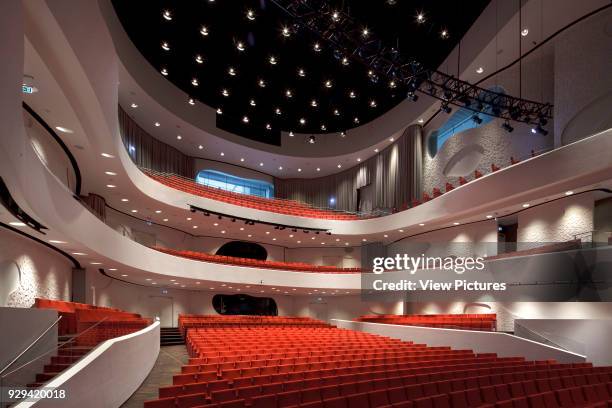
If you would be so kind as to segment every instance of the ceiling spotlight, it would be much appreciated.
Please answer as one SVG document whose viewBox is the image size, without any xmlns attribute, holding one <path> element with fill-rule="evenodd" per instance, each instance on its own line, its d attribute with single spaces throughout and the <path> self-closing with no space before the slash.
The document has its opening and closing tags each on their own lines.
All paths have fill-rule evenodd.
<svg viewBox="0 0 612 408">
<path fill-rule="evenodd" d="M 340 164 L 338 164 L 337 167 L 340 168 L 343 166 Z"/>
<path fill-rule="evenodd" d="M 478 125 L 482 124 L 483 120 L 484 119 L 480 118 L 478 114 L 474 114 L 471 118 L 471 119 L 474 123 Z"/>
<path fill-rule="evenodd" d="M 321 50 L 320 44 L 319 43 L 315 43 L 313 46 L 313 50 L 316 52 L 320 52 Z"/>
<path fill-rule="evenodd" d="M 476 69 L 476 73 L 481 74 L 484 72 L 484 68 L 483 67 L 479 67 Z"/>
<path fill-rule="evenodd" d="M 525 28 L 521 30 L 521 36 L 525 37 L 526 36 L 527 36 L 529 32 L 528 28 Z"/>
<path fill-rule="evenodd" d="M 283 170 L 283 168 L 284 167 L 280 166 L 279 165 L 278 170 Z"/>
<path fill-rule="evenodd" d="M 258 82 L 259 87 L 265 88 L 264 87 L 266 86 L 266 82 L 262 79 L 259 79 Z"/>
<path fill-rule="evenodd" d="M 488 219 L 492 219 L 493 217 L 493 215 L 486 215 L 487 220 Z"/>
<path fill-rule="evenodd" d="M 443 39 L 447 39 L 449 36 L 448 30 L 444 29 L 440 32 L 440 37 Z"/>
<path fill-rule="evenodd" d="M 300 172 L 303 170 L 300 168 L 298 168 L 297 171 Z"/>
<path fill-rule="evenodd" d="M 133 104 L 129 105 L 133 108 L 137 108 L 139 106 L 135 103 L 131 103 Z"/>
<path fill-rule="evenodd" d="M 298 71 L 298 76 L 303 77 L 305 77 L 305 73 L 304 69 L 300 68 Z"/>
<path fill-rule="evenodd" d="M 324 82 L 324 86 L 327 88 L 331 88 L 332 86 L 332 82 L 331 80 L 327 80 Z"/>
<path fill-rule="evenodd" d="M 209 34 L 208 28 L 206 26 L 202 26 L 200 30 L 200 34 L 204 36 L 208 36 Z"/>
<path fill-rule="evenodd" d="M 180 135 L 178 135 L 176 136 L 177 140 L 182 140 L 182 136 Z"/>
<path fill-rule="evenodd" d="M 216 112 L 219 116 L 220 115 L 222 114 L 222 110 L 221 108 L 217 108 Z"/>
<path fill-rule="evenodd" d="M 284 26 L 283 28 L 282 26 L 281 32 L 284 37 L 288 37 L 292 34 L 291 33 L 288 27 Z"/>
<path fill-rule="evenodd" d="M 154 125 L 156 127 L 160 127 L 161 126 L 159 122 L 155 122 Z"/>
<path fill-rule="evenodd" d="M 189 99 L 188 97 L 188 104 L 193 106 L 194 104 L 195 106 L 195 101 L 194 99 L 190 97 Z"/>
<path fill-rule="evenodd" d="M 236 72 L 233 67 L 230 67 L 228 70 L 228 74 L 231 76 L 235 76 L 236 74 Z"/>
<path fill-rule="evenodd" d="M 321 128 L 322 131 L 326 131 L 326 126 L 325 124 L 321 124 L 320 128 Z"/>
<path fill-rule="evenodd" d="M 421 118 L 417 120 L 417 123 L 421 124 L 424 123 L 424 119 Z"/>
<path fill-rule="evenodd" d="M 377 104 L 375 100 L 371 100 L 369 104 L 371 108 L 372 107 L 373 108 L 377 106 Z"/>
<path fill-rule="evenodd" d="M 204 61 L 202 56 L 201 55 L 197 55 L 195 56 L 195 60 L 198 64 L 202 64 Z"/>
<path fill-rule="evenodd" d="M 423 12 L 419 12 L 416 17 L 416 22 L 420 24 L 425 22 L 425 16 Z"/>
<path fill-rule="evenodd" d="M 194 78 L 191 80 L 191 84 L 196 87 L 199 86 L 199 82 L 197 78 Z"/>
<path fill-rule="evenodd" d="M 246 15 L 247 19 L 251 20 L 251 21 L 255 20 L 255 14 L 253 10 L 247 10 Z"/>
<path fill-rule="evenodd" d="M 229 91 L 226 89 L 222 89 L 221 93 L 224 97 L 228 97 L 229 95 Z"/>
<path fill-rule="evenodd" d="M 107 184 L 106 187 L 110 188 L 114 188 L 117 186 L 112 184 Z"/>
<path fill-rule="evenodd" d="M 453 225 L 457 226 L 461 224 L 458 222 L 453 222 Z"/>
<path fill-rule="evenodd" d="M 340 114 L 339 110 L 338 109 L 334 109 L 334 112 L 333 112 L 335 116 L 339 116 Z"/>
<path fill-rule="evenodd" d="M 412 91 L 407 93 L 407 99 L 412 100 L 410 101 L 415 102 L 419 99 L 419 95 L 417 95 L 414 91 L 413 93 Z"/>
<path fill-rule="evenodd" d="M 300 117 L 299 122 L 301 125 L 305 125 L 306 121 L 305 118 L 301 118 Z"/>
<path fill-rule="evenodd" d="M 170 46 L 169 46 L 168 42 L 165 42 L 165 41 L 161 43 L 161 48 L 166 51 L 169 51 L 170 50 Z"/>
<path fill-rule="evenodd" d="M 252 106 L 256 106 L 256 101 L 253 99 L 251 99 L 249 103 L 251 107 Z"/>
<path fill-rule="evenodd" d="M 264 165 L 263 161 L 262 163 L 261 161 L 259 164 L 260 167 L 263 167 Z"/>
<path fill-rule="evenodd" d="M 126 198 L 122 198 L 121 201 L 123 202 L 127 202 L 130 200 Z"/>
<path fill-rule="evenodd" d="M 117 173 L 110 171 L 105 171 L 105 174 L 111 176 L 116 176 L 117 174 Z"/>
<path fill-rule="evenodd" d="M 390 137 L 389 140 L 391 142 L 395 141 L 394 140 L 394 137 Z"/>
<path fill-rule="evenodd" d="M 527 208 L 531 206 L 530 205 L 529 203 L 526 203 L 522 205 L 523 208 Z"/>
<path fill-rule="evenodd" d="M 275 114 L 277 115 L 281 115 L 281 113 L 282 113 L 280 108 L 277 107 L 275 110 Z"/>
<path fill-rule="evenodd" d="M 224 156 L 225 155 L 224 152 L 220 152 L 220 156 Z"/>
<path fill-rule="evenodd" d="M 172 19 L 172 15 L 170 11 L 169 10 L 165 10 L 162 15 L 164 19 L 168 20 L 166 21 L 171 21 Z"/>
<path fill-rule="evenodd" d="M 314 135 L 310 135 L 312 136 L 309 136 L 308 141 L 309 144 L 315 144 L 316 142 L 316 137 Z M 319 171 L 319 169 L 316 170 Z"/>
<path fill-rule="evenodd" d="M 362 32 L 362 36 L 367 37 L 370 33 L 367 27 L 365 28 L 363 28 Z"/>
<path fill-rule="evenodd" d="M 354 123 L 357 124 L 360 122 L 359 118 L 357 117 L 354 118 Z"/>
<path fill-rule="evenodd" d="M 343 57 L 341 61 L 342 65 L 347 66 L 349 65 L 349 61 L 347 57 Z"/>
<path fill-rule="evenodd" d="M 236 48 L 240 51 L 244 51 L 245 49 L 244 43 L 240 42 L 237 42 L 236 44 Z"/>
<path fill-rule="evenodd" d="M 289 89 L 288 88 L 285 92 L 285 96 L 288 98 L 291 98 L 293 95 L 291 90 Z"/>
<path fill-rule="evenodd" d="M 514 129 L 510 124 L 508 121 L 505 121 L 501 126 L 506 132 L 511 133 Z"/>
<path fill-rule="evenodd" d="M 397 85 L 395 81 L 393 80 L 392 79 L 389 83 L 389 87 L 392 88 L 396 88 Z"/>
<path fill-rule="evenodd" d="M 349 93 L 349 97 L 352 99 L 356 98 L 356 94 L 352 89 Z"/>
<path fill-rule="evenodd" d="M 317 107 L 318 105 L 318 103 L 316 99 L 312 99 L 310 105 L 313 107 Z"/>
<path fill-rule="evenodd" d="M 205 147 L 202 145 L 198 145 L 198 149 L 201 150 Z"/>
<path fill-rule="evenodd" d="M 160 71 L 163 76 L 167 76 L 168 74 L 168 70 L 166 68 L 162 68 L 161 71 Z"/>
<path fill-rule="evenodd" d="M 271 130 L 272 128 L 270 123 L 267 123 L 265 127 L 266 127 L 267 130 Z"/>
<path fill-rule="evenodd" d="M 342 138 L 346 137 L 346 133 L 345 131 L 341 131 L 340 134 L 340 135 Z"/>
<path fill-rule="evenodd" d="M 294 133 L 295 132 L 291 131 L 288 133 L 289 137 L 294 137 Z"/>
<path fill-rule="evenodd" d="M 375 153 L 378 153 L 379 151 L 378 147 L 377 149 L 376 147 L 374 150 Z"/>
<path fill-rule="evenodd" d="M 249 123 L 249 118 L 246 116 L 245 115 L 242 119 L 243 122 L 245 123 Z"/>
<path fill-rule="evenodd" d="M 572 191 L 566 191 L 565 194 L 567 196 L 573 195 L 575 193 Z"/>
<path fill-rule="evenodd" d="M 338 22 L 340 18 L 340 14 L 336 11 L 334 11 L 331 16 L 332 20 Z"/>
<path fill-rule="evenodd" d="M 277 60 L 276 57 L 272 56 L 269 57 L 269 62 L 271 65 L 275 65 L 277 64 Z"/>
</svg>

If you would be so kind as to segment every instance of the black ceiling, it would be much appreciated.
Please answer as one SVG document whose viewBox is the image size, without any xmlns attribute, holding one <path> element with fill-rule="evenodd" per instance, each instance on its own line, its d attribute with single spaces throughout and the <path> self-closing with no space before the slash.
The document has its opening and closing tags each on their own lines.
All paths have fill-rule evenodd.
<svg viewBox="0 0 612 408">
<path fill-rule="evenodd" d="M 388 111 L 405 97 L 407 91 L 400 86 L 391 89 L 388 81 L 371 82 L 367 74 L 369 68 L 349 59 L 347 66 L 325 42 L 306 31 L 291 32 L 288 38 L 282 34 L 282 27 L 291 27 L 291 18 L 271 0 L 230 1 L 216 0 L 181 1 L 157 0 L 137 1 L 113 0 L 113 4 L 124 27 L 137 48 L 158 71 L 167 70 L 167 78 L 186 93 L 186 103 L 189 96 L 221 111 L 217 118 L 217 125 L 240 135 L 268 143 L 279 144 L 280 130 L 304 133 L 327 133 L 345 131 L 368 122 Z M 403 57 L 415 59 L 428 67 L 437 68 L 487 5 L 490 0 L 409 0 L 347 0 L 330 2 L 383 39 L 388 45 L 397 47 Z M 424 23 L 417 22 L 418 13 L 423 13 Z M 208 31 L 208 36 L 200 33 L 204 26 Z M 319 44 L 321 51 L 314 51 L 315 43 Z M 169 50 L 162 49 L 163 42 L 168 44 Z M 276 64 L 270 64 L 270 57 L 276 58 Z M 448 34 L 446 39 L 441 34 L 444 29 Z M 197 87 L 192 84 L 193 78 L 198 81 Z M 229 92 L 229 97 L 222 94 L 224 89 Z M 167 10 L 171 19 L 163 17 Z M 264 80 L 265 87 L 260 86 L 259 80 Z M 304 69 L 304 76 L 300 76 L 299 69 Z M 195 61 L 201 55 L 202 63 Z M 229 74 L 232 67 L 235 75 Z"/>
</svg>

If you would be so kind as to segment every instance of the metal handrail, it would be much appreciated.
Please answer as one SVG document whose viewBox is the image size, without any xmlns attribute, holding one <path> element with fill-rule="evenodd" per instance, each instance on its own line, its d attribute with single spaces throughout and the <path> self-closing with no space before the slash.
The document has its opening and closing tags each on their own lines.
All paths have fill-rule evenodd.
<svg viewBox="0 0 612 408">
<path fill-rule="evenodd" d="M 1 375 L 10 367 L 39 341 L 63 318 L 60 316 L 48 327 L 33 341 L 23 350 L 7 365 L 0 371 L 0 377 L 5 377 Z"/>
<path fill-rule="evenodd" d="M 515 322 L 515 325 L 525 330 L 536 337 L 543 340 L 538 341 L 541 343 L 547 344 L 563 350 L 567 350 L 566 348 L 554 342 L 541 334 L 534 331 L 534 330 L 530 329 L 525 326 Z M 516 329 L 515 331 L 515 336 L 516 334 Z M 516 336 L 519 337 L 521 336 Z"/>
<path fill-rule="evenodd" d="M 0 380 L 1 380 L 12 374 L 17 371 L 36 361 L 42 357 L 47 355 L 53 351 L 58 350 L 65 345 L 73 341 L 81 336 L 85 333 L 97 326 L 110 318 L 107 316 L 93 325 L 84 330 L 68 340 L 67 340 L 47 351 L 34 358 L 11 371 L 5 374 L 0 376 Z"/>
</svg>

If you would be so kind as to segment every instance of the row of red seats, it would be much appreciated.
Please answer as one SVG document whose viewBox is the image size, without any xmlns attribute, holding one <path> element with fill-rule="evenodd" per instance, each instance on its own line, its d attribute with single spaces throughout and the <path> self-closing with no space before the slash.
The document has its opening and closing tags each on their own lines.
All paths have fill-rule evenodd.
<svg viewBox="0 0 612 408">
<path fill-rule="evenodd" d="M 139 314 L 126 312 L 115 308 L 102 307 L 86 304 L 48 299 L 36 298 L 33 307 L 38 308 L 56 310 L 61 317 L 58 328 L 58 335 L 77 334 L 75 345 L 82 346 L 93 346 L 105 340 L 138 331 L 150 324 L 152 320 L 142 318 Z"/>
<path fill-rule="evenodd" d="M 432 348 L 359 332 L 328 328 L 284 328 L 264 327 L 242 327 L 203 329 L 191 329 L 187 335 L 192 357 L 182 373 L 173 377 L 174 386 L 160 388 L 159 399 L 146 402 L 144 408 L 189 407 L 212 406 L 228 408 L 256 407 L 355 407 L 372 408 L 392 406 L 464 408 L 462 398 L 475 400 L 475 392 L 482 403 L 468 406 L 491 406 L 526 402 L 531 398 L 543 398 L 541 394 L 565 387 L 594 387 L 612 381 L 612 367 L 592 367 L 590 363 L 558 364 L 553 361 L 527 362 L 522 358 L 498 358 L 495 354 L 475 355 L 469 350 L 451 350 L 447 348 Z M 269 349 L 266 354 L 264 346 L 249 355 L 249 347 L 255 347 L 254 339 Z M 585 401 L 600 402 L 607 399 L 602 393 L 597 400 L 587 398 L 584 390 Z M 573 403 L 581 401 L 577 395 L 570 398 Z M 233 356 L 232 361 L 219 361 Z M 229 353 L 222 355 L 224 349 L 224 345 Z"/>
<path fill-rule="evenodd" d="M 331 266 L 315 265 L 299 262 L 286 262 L 276 261 L 258 260 L 245 258 L 217 255 L 185 250 L 177 250 L 159 247 L 153 247 L 153 249 L 172 255 L 201 261 L 235 265 L 240 266 L 262 268 L 286 270 L 304 272 L 329 273 L 360 273 L 362 268 L 342 268 Z"/>
<path fill-rule="evenodd" d="M 481 314 L 477 315 L 471 314 L 435 314 L 433 315 L 365 315 L 355 319 L 357 321 L 387 324 L 406 325 L 426 327 L 459 329 L 486 331 L 496 331 L 496 314 Z"/>
<path fill-rule="evenodd" d="M 235 316 L 225 315 L 208 315 L 186 314 L 179 314 L 178 319 L 178 327 L 185 337 L 189 328 L 192 329 L 205 327 L 213 332 L 215 327 L 224 328 L 224 333 L 228 333 L 234 328 L 257 327 L 273 327 L 277 326 L 288 327 L 301 327 L 322 328 L 329 327 L 329 325 L 321 321 L 306 317 L 272 316 L 262 316 L 240 315 Z"/>
<path fill-rule="evenodd" d="M 157 181 L 172 188 L 203 197 L 225 202 L 230 204 L 284 214 L 305 217 L 339 220 L 351 220 L 358 219 L 357 215 L 331 210 L 314 208 L 307 204 L 291 200 L 287 200 L 271 198 L 266 198 L 232 192 L 203 185 L 191 180 L 172 174 L 160 173 L 156 173 L 150 170 L 142 169 L 145 174 Z"/>
</svg>

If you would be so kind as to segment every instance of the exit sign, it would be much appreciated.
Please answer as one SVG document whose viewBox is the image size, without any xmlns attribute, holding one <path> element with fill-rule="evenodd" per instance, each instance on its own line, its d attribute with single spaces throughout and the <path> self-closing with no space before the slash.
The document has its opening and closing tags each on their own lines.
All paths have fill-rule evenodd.
<svg viewBox="0 0 612 408">
<path fill-rule="evenodd" d="M 30 86 L 24 84 L 23 86 L 22 84 L 22 92 L 28 94 L 33 94 L 35 91 L 34 87 Z"/>
</svg>

